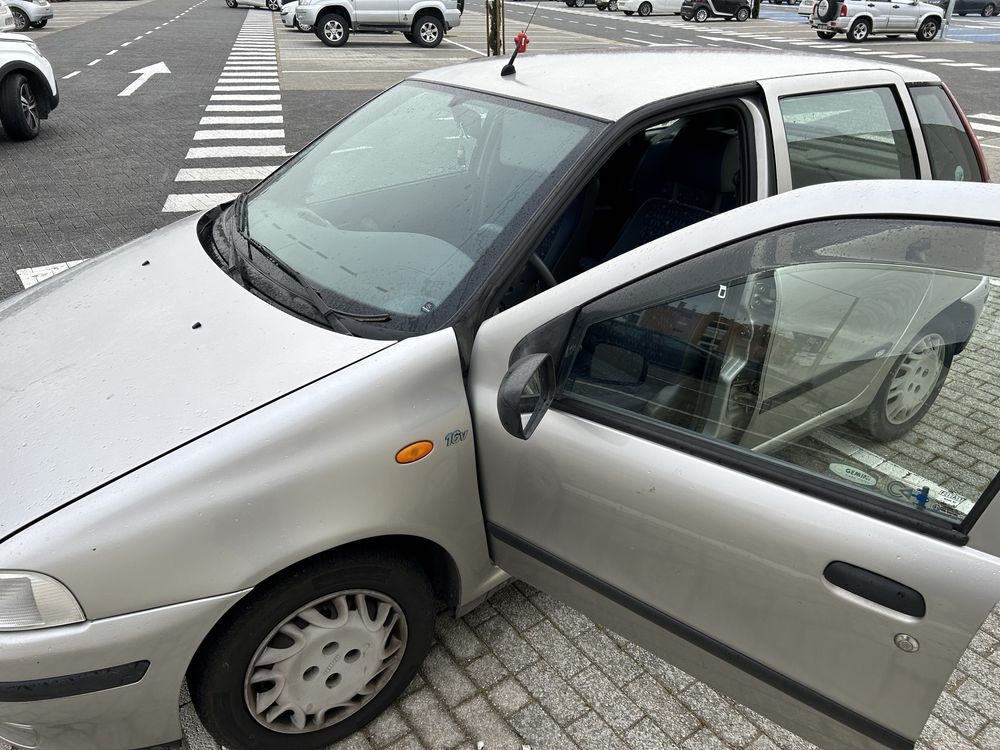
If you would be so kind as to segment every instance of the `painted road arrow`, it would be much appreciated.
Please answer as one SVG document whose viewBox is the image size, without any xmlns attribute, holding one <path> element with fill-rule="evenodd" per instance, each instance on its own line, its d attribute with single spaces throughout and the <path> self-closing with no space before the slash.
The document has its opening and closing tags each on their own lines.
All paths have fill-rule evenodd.
<svg viewBox="0 0 1000 750">
<path fill-rule="evenodd" d="M 131 72 L 140 76 L 137 80 L 124 89 L 118 96 L 121 97 L 126 97 L 130 96 L 152 77 L 156 74 L 168 74 L 171 72 L 164 62 L 160 62 Z"/>
</svg>

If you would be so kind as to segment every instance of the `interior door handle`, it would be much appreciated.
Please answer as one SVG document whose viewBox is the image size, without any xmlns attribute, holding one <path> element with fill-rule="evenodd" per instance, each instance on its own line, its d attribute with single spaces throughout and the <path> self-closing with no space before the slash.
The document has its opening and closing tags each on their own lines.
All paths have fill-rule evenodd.
<svg viewBox="0 0 1000 750">
<path fill-rule="evenodd" d="M 828 563 L 824 571 L 824 577 L 829 583 L 880 605 L 914 617 L 923 617 L 926 613 L 926 604 L 922 595 L 917 591 L 896 581 L 863 568 L 839 561 Z"/>
</svg>

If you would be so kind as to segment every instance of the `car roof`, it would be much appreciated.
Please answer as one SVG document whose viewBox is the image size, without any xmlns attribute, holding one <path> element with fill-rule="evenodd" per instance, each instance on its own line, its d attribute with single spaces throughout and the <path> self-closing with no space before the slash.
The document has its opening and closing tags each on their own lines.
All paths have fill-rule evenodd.
<svg viewBox="0 0 1000 750">
<path fill-rule="evenodd" d="M 937 82 L 940 78 L 928 72 L 887 63 L 838 55 L 808 53 L 705 49 L 648 49 L 518 55 L 515 76 L 500 77 L 500 72 L 508 57 L 494 57 L 418 73 L 413 79 L 457 86 L 546 105 L 612 121 L 653 102 L 731 85 L 814 74 L 884 70 L 895 72 L 908 82 Z"/>
</svg>

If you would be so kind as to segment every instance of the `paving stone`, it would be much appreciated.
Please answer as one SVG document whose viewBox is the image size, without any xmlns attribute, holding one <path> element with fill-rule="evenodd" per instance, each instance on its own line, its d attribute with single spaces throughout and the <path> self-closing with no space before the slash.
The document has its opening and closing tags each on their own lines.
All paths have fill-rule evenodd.
<svg viewBox="0 0 1000 750">
<path fill-rule="evenodd" d="M 490 618 L 498 614 L 497 610 L 488 602 L 484 602 L 468 613 L 462 618 L 470 628 L 473 628 Z"/>
<path fill-rule="evenodd" d="M 434 750 L 446 750 L 459 744 L 464 738 L 464 734 L 451 717 L 444 706 L 430 690 L 424 689 L 402 700 L 401 709 L 405 717 L 423 743 Z"/>
<path fill-rule="evenodd" d="M 579 674 L 570 679 L 570 683 L 590 706 L 616 731 L 623 732 L 631 726 L 639 721 L 641 714 L 636 704 L 595 667 L 590 667 Z"/>
<path fill-rule="evenodd" d="M 961 684 L 955 692 L 956 696 L 965 704 L 988 716 L 1000 717 L 1000 695 L 996 692 L 999 686 L 995 682 L 991 690 L 973 678 L 969 678 Z M 940 699 L 936 709 L 942 705 Z"/>
<path fill-rule="evenodd" d="M 487 654 L 472 662 L 466 669 L 469 676 L 480 688 L 485 689 L 492 687 L 510 676 L 510 672 L 502 665 L 496 657 L 491 654 Z"/>
<path fill-rule="evenodd" d="M 471 697 L 476 691 L 476 687 L 442 647 L 436 645 L 430 652 L 421 667 L 421 672 L 426 682 L 436 691 L 447 706 L 453 707 Z"/>
<path fill-rule="evenodd" d="M 490 602 L 497 611 L 502 615 L 520 632 L 524 631 L 542 621 L 544 616 L 515 585 L 509 585 L 490 598 Z"/>
<path fill-rule="evenodd" d="M 933 716 L 931 716 L 928 721 L 922 734 L 921 738 L 928 748 L 932 750 L 977 750 L 971 742 Z"/>
<path fill-rule="evenodd" d="M 540 663 L 528 667 L 519 674 L 517 679 L 534 699 L 558 722 L 563 725 L 580 717 L 587 712 L 588 706 L 576 691 L 567 684 L 556 672 L 546 665 Z"/>
<path fill-rule="evenodd" d="M 606 723 L 594 712 L 590 712 L 575 722 L 568 727 L 569 734 L 581 750 L 628 750 L 625 744 L 620 740 Z"/>
<path fill-rule="evenodd" d="M 527 641 L 553 669 L 563 676 L 568 678 L 591 666 L 591 662 L 585 654 L 560 633 L 550 621 L 546 620 L 527 631 L 524 636 Z"/>
<path fill-rule="evenodd" d="M 506 668 L 514 672 L 518 671 L 540 659 L 539 655 L 503 617 L 497 616 L 486 621 L 476 628 L 476 634 L 484 641 L 488 642 L 490 649 Z"/>
<path fill-rule="evenodd" d="M 575 642 L 578 647 L 585 652 L 592 662 L 614 682 L 618 687 L 622 687 L 633 680 L 642 673 L 642 668 L 634 659 L 621 649 L 602 628 L 594 628 L 580 635 Z"/>
<path fill-rule="evenodd" d="M 369 738 L 376 748 L 384 748 L 411 731 L 398 707 L 398 703 L 391 706 L 368 725 L 365 730 Z"/>
<path fill-rule="evenodd" d="M 995 748 L 1000 748 L 1000 724 L 996 723 L 990 723 L 987 727 L 982 730 L 976 739 L 975 745 L 980 748 L 984 748 L 988 750 Z"/>
<path fill-rule="evenodd" d="M 761 735 L 748 746 L 747 750 L 780 750 L 776 744 L 769 738 L 765 735 Z"/>
<path fill-rule="evenodd" d="M 500 750 L 507 748 L 515 749 L 521 747 L 520 739 L 494 708 L 481 696 L 477 696 L 455 709 L 454 713 L 467 735 L 477 743 L 484 742 L 486 748 L 496 748 Z"/>
<path fill-rule="evenodd" d="M 624 691 L 666 735 L 679 744 L 702 728 L 702 723 L 691 711 L 668 692 L 649 674 L 642 676 L 625 687 Z"/>
<path fill-rule="evenodd" d="M 515 729 L 527 745 L 540 750 L 576 750 L 577 746 L 545 711 L 537 703 L 532 703 L 512 716 L 510 720 Z"/>
<path fill-rule="evenodd" d="M 629 643 L 622 648 L 647 671 L 651 674 L 672 693 L 678 694 L 695 682 L 695 679 L 678 668 L 666 662 L 645 649 L 633 643 Z"/>
<path fill-rule="evenodd" d="M 703 729 L 681 744 L 681 750 L 728 750 L 727 746 L 714 734 L 708 729 Z"/>
<path fill-rule="evenodd" d="M 220 750 L 220 746 L 211 736 L 199 720 L 192 703 L 180 708 L 180 721 L 184 735 L 185 741 L 189 750 Z"/>
<path fill-rule="evenodd" d="M 973 708 L 946 691 L 940 697 L 935 707 L 935 715 L 945 723 L 958 731 L 967 738 L 971 738 L 987 724 L 987 719 Z"/>
<path fill-rule="evenodd" d="M 532 598 L 532 602 L 540 609 L 563 634 L 572 639 L 594 626 L 593 622 L 584 615 L 545 593 L 541 593 Z"/>
<path fill-rule="evenodd" d="M 345 739 L 330 746 L 328 750 L 373 750 L 373 746 L 365 737 L 357 733 Z"/>
<path fill-rule="evenodd" d="M 493 705 L 501 715 L 506 717 L 520 709 L 530 701 L 531 697 L 521 684 L 514 678 L 506 680 L 488 691 L 487 696 Z M 527 670 L 533 669 L 530 667 L 521 672 L 522 677 Z"/>
<path fill-rule="evenodd" d="M 663 733 L 660 729 L 650 718 L 646 717 L 626 732 L 625 737 L 626 744 L 633 750 L 678 750 L 678 746 Z"/>
<path fill-rule="evenodd" d="M 438 640 L 460 664 L 464 664 L 487 653 L 487 649 L 468 624 L 461 619 L 456 619 L 447 615 L 442 615 L 436 619 L 435 635 Z"/>
<path fill-rule="evenodd" d="M 703 683 L 695 683 L 680 694 L 679 699 L 686 705 L 722 739 L 728 744 L 740 748 L 744 747 L 757 736 L 758 732 L 754 726 L 735 709 L 733 703 Z"/>
<path fill-rule="evenodd" d="M 409 734 L 391 745 L 387 750 L 437 750 L 433 748 L 427 748 L 414 734 Z"/>
</svg>

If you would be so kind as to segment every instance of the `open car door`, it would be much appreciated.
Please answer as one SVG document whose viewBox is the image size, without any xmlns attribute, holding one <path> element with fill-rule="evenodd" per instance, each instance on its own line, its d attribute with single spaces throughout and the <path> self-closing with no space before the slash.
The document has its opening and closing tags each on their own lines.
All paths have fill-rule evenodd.
<svg viewBox="0 0 1000 750">
<path fill-rule="evenodd" d="M 1000 368 L 1000 188 L 988 185 L 879 181 L 809 187 L 727 213 L 655 241 L 497 315 L 482 325 L 473 350 L 470 385 L 485 512 L 495 561 L 508 572 L 557 597 L 825 749 L 911 748 L 956 663 L 1000 596 L 1000 508 L 989 504 L 1000 489 L 995 395 L 982 387 Z"/>
</svg>

